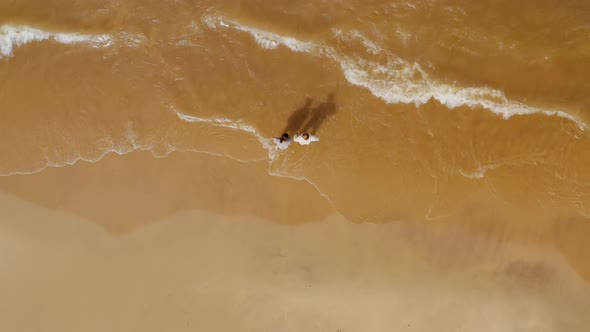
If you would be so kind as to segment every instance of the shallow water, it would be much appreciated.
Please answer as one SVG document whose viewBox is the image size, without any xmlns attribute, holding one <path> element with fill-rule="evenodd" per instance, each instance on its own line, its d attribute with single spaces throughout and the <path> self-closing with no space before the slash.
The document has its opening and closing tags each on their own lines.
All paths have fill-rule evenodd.
<svg viewBox="0 0 590 332">
<path fill-rule="evenodd" d="M 326 217 L 325 207 L 353 223 L 439 223 L 440 227 L 459 228 L 500 243 L 508 241 L 555 251 L 564 257 L 582 280 L 590 280 L 586 239 L 590 234 L 589 217 L 590 191 L 590 138 L 587 126 L 590 120 L 590 3 L 586 1 L 522 1 L 321 1 L 256 1 L 173 1 L 88 1 L 72 4 L 50 1 L 21 1 L 0 3 L 0 175 L 0 188 L 44 206 L 72 211 L 111 229 L 133 229 L 147 220 L 195 207 L 260 216 L 277 223 L 299 224 Z M 73 165 L 86 162 L 109 165 L 109 153 L 124 155 L 143 150 L 176 166 L 177 152 L 213 155 L 228 159 L 221 169 L 199 165 L 200 173 L 183 164 L 174 183 L 190 183 L 213 193 L 210 197 L 189 190 L 170 191 L 170 195 L 202 203 L 154 206 L 154 214 L 115 214 L 96 217 L 90 196 L 82 205 L 50 203 L 55 192 L 42 183 L 78 192 L 80 183 L 109 192 L 99 184 L 106 181 L 108 172 L 80 175 L 88 166 Z M 320 137 L 319 142 L 277 151 L 271 140 L 285 129 L 310 131 Z M 274 209 L 242 202 L 218 204 L 229 196 L 258 195 L 262 203 L 273 186 L 284 186 L 289 194 Z M 116 173 L 158 177 L 160 168 L 150 168 L 146 153 L 132 162 L 103 167 Z M 296 214 L 291 205 L 319 206 L 310 218 Z M 73 167 L 75 175 L 59 175 L 55 169 Z M 238 179 L 256 168 L 255 182 Z M 317 194 L 318 203 L 308 203 L 308 189 Z M 307 124 L 300 114 L 312 117 Z"/>
</svg>

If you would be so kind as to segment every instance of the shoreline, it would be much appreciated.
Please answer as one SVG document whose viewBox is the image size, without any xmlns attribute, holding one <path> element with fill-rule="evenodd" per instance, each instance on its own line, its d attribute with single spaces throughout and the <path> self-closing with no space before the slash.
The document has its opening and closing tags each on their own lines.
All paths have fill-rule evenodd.
<svg viewBox="0 0 590 332">
<path fill-rule="evenodd" d="M 344 330 L 382 331 L 385 326 L 410 327 L 418 331 L 455 328 L 457 324 L 482 331 L 493 331 L 499 325 L 508 331 L 533 328 L 579 330 L 589 322 L 583 319 L 590 292 L 586 284 L 577 278 L 558 255 L 535 248 L 508 244 L 487 246 L 493 250 L 477 250 L 486 240 L 473 240 L 477 245 L 468 257 L 457 258 L 447 245 L 464 237 L 448 229 L 424 242 L 407 236 L 412 233 L 426 233 L 424 226 L 399 223 L 381 224 L 354 224 L 332 215 L 320 222 L 297 225 L 274 224 L 256 217 L 225 216 L 197 210 L 180 212 L 125 234 L 109 234 L 89 221 L 51 209 L 40 208 L 14 197 L 0 194 L 0 205 L 4 214 L 0 227 L 4 253 L 4 268 L 0 276 L 0 288 L 6 296 L 0 306 L 6 316 L 0 325 L 9 330 L 30 330 L 40 318 L 45 331 L 98 330 L 109 326 L 112 331 L 123 331 L 133 327 L 148 331 L 172 328 L 179 331 L 194 330 L 195 326 L 222 331 L 294 328 L 298 330 L 314 328 L 313 323 Z M 494 324 L 480 325 L 494 316 Z M 19 287 L 14 287 L 14 280 L 19 280 Z"/>
<path fill-rule="evenodd" d="M 492 241 L 518 243 L 561 251 L 583 278 L 590 281 L 590 265 L 583 260 L 583 253 L 587 247 L 583 239 L 588 230 L 587 221 L 575 219 L 575 215 L 552 212 L 555 216 L 546 216 L 544 210 L 534 211 L 492 201 L 486 191 L 472 192 L 469 199 L 455 198 L 447 194 L 442 202 L 412 202 L 417 207 L 424 203 L 433 204 L 425 217 L 394 215 L 388 220 L 362 222 L 353 218 L 360 213 L 351 206 L 340 212 L 333 204 L 342 204 L 342 197 L 336 196 L 336 203 L 331 192 L 323 193 L 311 181 L 287 175 L 270 175 L 265 161 L 243 163 L 225 157 L 189 152 L 175 152 L 164 158 L 155 158 L 147 151 L 137 151 L 124 155 L 110 154 L 98 163 L 79 163 L 69 167 L 48 169 L 37 174 L 5 177 L 0 178 L 0 190 L 47 208 L 61 210 L 91 220 L 111 234 L 126 234 L 185 210 L 204 209 L 229 216 L 260 217 L 271 223 L 294 225 L 317 223 L 330 215 L 338 214 L 347 222 L 370 225 L 405 224 L 424 227 L 425 233 L 412 232 L 408 235 L 422 242 L 432 236 L 436 237 L 447 228 L 462 232 L 475 239 L 488 239 Z M 462 252 L 456 244 L 444 243 L 458 252 Z M 475 247 L 478 240 L 469 240 Z M 579 231 L 573 232 L 567 230 L 573 227 Z"/>
</svg>

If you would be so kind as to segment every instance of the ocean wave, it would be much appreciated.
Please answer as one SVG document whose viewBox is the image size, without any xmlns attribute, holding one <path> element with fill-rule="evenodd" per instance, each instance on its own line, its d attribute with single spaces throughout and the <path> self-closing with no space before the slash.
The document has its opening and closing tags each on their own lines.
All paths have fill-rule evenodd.
<svg viewBox="0 0 590 332">
<path fill-rule="evenodd" d="M 309 53 L 317 51 L 317 46 L 315 43 L 311 42 L 302 41 L 290 36 L 284 36 L 271 32 L 241 24 L 238 22 L 220 17 L 210 16 L 205 16 L 202 20 L 208 28 L 213 29 L 220 27 L 233 29 L 250 34 L 260 46 L 266 49 L 274 49 L 281 45 L 286 47 L 295 52 L 304 52 Z"/>
<path fill-rule="evenodd" d="M 26 26 L 20 26 L 2 25 L 0 28 L 0 58 L 13 56 L 13 52 L 15 48 L 33 42 L 51 40 L 63 44 L 74 44 L 83 43 L 95 48 L 112 46 L 113 42 L 113 37 L 107 34 L 91 35 L 75 33 L 49 32 Z"/>
<path fill-rule="evenodd" d="M 272 145 L 272 140 L 263 136 L 257 131 L 255 127 L 225 118 L 203 118 L 191 115 L 188 115 L 175 110 L 173 110 L 178 117 L 180 119 L 187 122 L 196 123 L 206 123 L 218 127 L 227 128 L 245 132 L 249 133 L 254 135 L 261 144 L 264 149 L 268 152 L 269 159 L 271 160 L 275 159 L 277 151 L 276 147 Z"/>
<path fill-rule="evenodd" d="M 96 147 L 99 151 L 93 155 L 89 153 L 84 154 L 78 150 L 77 153 L 69 158 L 65 158 L 61 155 L 57 157 L 52 155 L 52 153 L 46 149 L 41 149 L 43 155 L 46 163 L 42 166 L 31 170 L 17 170 L 0 172 L 0 176 L 23 175 L 28 175 L 38 173 L 48 168 L 57 168 L 74 165 L 81 161 L 92 163 L 96 163 L 105 157 L 108 153 L 115 153 L 119 155 L 123 155 L 136 150 L 151 150 L 152 146 L 142 146 L 138 141 L 131 126 L 127 130 L 126 140 L 117 146 L 111 137 L 106 137 L 96 142 Z"/>
<path fill-rule="evenodd" d="M 491 165 L 487 165 L 481 166 L 476 169 L 471 171 L 467 171 L 460 169 L 458 171 L 461 175 L 467 178 L 474 179 L 480 179 L 484 178 L 484 177 L 488 171 L 494 170 L 501 166 L 500 164 L 489 164 Z"/>
<path fill-rule="evenodd" d="M 117 42 L 123 45 L 131 47 L 135 47 L 141 44 L 145 41 L 145 36 L 132 33 L 124 32 L 118 33 L 114 35 L 104 34 L 95 34 L 97 35 L 75 33 L 59 32 L 50 32 L 27 26 L 22 26 L 2 25 L 0 28 L 0 58 L 13 57 L 15 48 L 34 42 L 48 41 L 49 40 L 62 44 L 82 44 L 94 48 L 103 48 L 112 46 Z"/>
<path fill-rule="evenodd" d="M 571 115 L 563 111 L 543 109 L 527 105 L 520 102 L 508 99 L 502 91 L 486 87 L 468 87 L 451 85 L 439 82 L 431 78 L 427 71 L 418 63 L 407 61 L 386 50 L 357 30 L 345 31 L 337 29 L 332 30 L 335 37 L 341 40 L 359 40 L 364 46 L 368 53 L 385 55 L 387 59 L 385 64 L 369 60 L 358 56 L 352 57 L 341 53 L 335 48 L 328 45 L 299 40 L 293 37 L 280 35 L 272 32 L 248 26 L 222 17 L 206 16 L 203 21 L 207 27 L 214 29 L 222 27 L 249 33 L 259 45 L 266 49 L 275 49 L 281 45 L 293 51 L 328 57 L 339 65 L 345 77 L 350 84 L 365 88 L 375 96 L 391 104 L 399 103 L 422 105 L 433 99 L 451 109 L 463 106 L 486 109 L 495 113 L 507 119 L 515 115 L 523 115 L 537 113 L 566 118 L 576 123 L 581 130 L 587 126 Z"/>
<path fill-rule="evenodd" d="M 99 151 L 93 154 L 87 152 L 85 153 L 78 150 L 75 155 L 70 155 L 69 159 L 61 155 L 55 155 L 46 149 L 41 149 L 46 162 L 43 166 L 28 170 L 0 171 L 0 176 L 23 175 L 29 175 L 38 173 L 48 168 L 58 168 L 75 165 L 79 162 L 95 163 L 101 160 L 107 155 L 113 153 L 119 155 L 124 155 L 136 151 L 148 151 L 156 158 L 163 158 L 174 152 L 188 152 L 201 153 L 217 157 L 228 158 L 237 162 L 246 163 L 259 160 L 259 159 L 246 160 L 235 157 L 225 153 L 219 153 L 191 148 L 183 148 L 170 144 L 166 144 L 166 149 L 156 149 L 155 144 L 146 142 L 141 143 L 130 122 L 127 127 L 125 138 L 117 143 L 111 136 L 106 136 L 96 141 L 94 148 Z"/>
<path fill-rule="evenodd" d="M 360 41 L 368 52 L 376 55 L 383 52 L 383 48 L 378 45 L 372 41 L 359 31 L 354 29 L 352 30 L 346 31 L 339 29 L 334 28 L 332 31 L 333 35 L 340 40 L 345 41 L 351 41 L 356 40 Z"/>
<path fill-rule="evenodd" d="M 463 106 L 487 109 L 507 119 L 513 116 L 539 113 L 551 116 L 558 116 L 573 121 L 582 129 L 586 127 L 582 122 L 566 112 L 532 107 L 517 101 L 509 100 L 503 92 L 495 89 L 484 87 L 463 87 L 439 83 L 429 78 L 428 74 L 417 63 L 411 63 L 395 57 L 390 57 L 390 61 L 384 65 L 358 58 L 335 57 L 339 64 L 348 82 L 354 85 L 366 88 L 375 96 L 389 103 L 396 103 L 413 104 L 420 106 L 433 99 L 451 109 Z"/>
</svg>

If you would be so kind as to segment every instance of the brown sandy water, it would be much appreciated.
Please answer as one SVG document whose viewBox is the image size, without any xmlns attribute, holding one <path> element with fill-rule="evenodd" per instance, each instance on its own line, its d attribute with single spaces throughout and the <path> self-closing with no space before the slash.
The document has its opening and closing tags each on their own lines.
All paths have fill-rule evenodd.
<svg viewBox="0 0 590 332">
<path fill-rule="evenodd" d="M 297 2 L 279 1 L 172 2 L 150 1 L 87 1 L 83 3 L 21 1 L 0 3 L 0 137 L 1 241 L 0 278 L 2 293 L 0 326 L 11 331 L 145 330 L 266 331 L 386 331 L 408 329 L 423 331 L 585 331 L 588 325 L 590 266 L 589 261 L 590 139 L 587 127 L 590 102 L 590 4 L 586 1 L 518 3 L 510 1 L 334 1 Z M 285 129 L 315 132 L 321 142 L 276 151 L 271 139 Z"/>
</svg>

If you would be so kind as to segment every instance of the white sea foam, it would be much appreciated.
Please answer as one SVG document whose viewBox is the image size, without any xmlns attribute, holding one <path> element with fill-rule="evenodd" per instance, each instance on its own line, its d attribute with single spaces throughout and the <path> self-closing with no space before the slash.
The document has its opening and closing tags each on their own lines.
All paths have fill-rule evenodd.
<svg viewBox="0 0 590 332">
<path fill-rule="evenodd" d="M 215 30 L 217 25 L 216 20 L 214 16 L 203 16 L 201 20 L 209 29 Z"/>
<path fill-rule="evenodd" d="M 234 21 L 208 16 L 203 20 L 211 27 L 215 27 L 222 22 L 226 22 L 223 26 L 251 34 L 262 48 L 273 49 L 282 45 L 296 52 L 302 52 L 329 57 L 338 63 L 349 83 L 368 89 L 375 96 L 389 103 L 401 103 L 422 105 L 433 99 L 452 109 L 462 106 L 487 109 L 507 119 L 512 116 L 538 113 L 563 117 L 575 122 L 580 129 L 586 128 L 585 124 L 563 111 L 543 109 L 530 106 L 517 101 L 509 100 L 502 91 L 486 87 L 464 87 L 440 83 L 429 77 L 428 73 L 417 63 L 404 60 L 390 52 L 386 52 L 389 61 L 385 64 L 374 62 L 358 57 L 353 58 L 340 53 L 330 46 L 313 43 L 247 26 Z M 361 41 L 369 52 L 374 54 L 385 52 L 382 47 L 365 36 L 359 31 L 355 30 L 344 32 L 340 30 L 334 30 L 335 35 L 344 38 L 353 38 Z"/>
<path fill-rule="evenodd" d="M 152 146 L 140 145 L 132 128 L 129 124 L 127 132 L 127 140 L 118 145 L 117 146 L 111 137 L 106 137 L 96 142 L 95 141 L 98 152 L 92 155 L 88 153 L 82 153 L 76 149 L 76 152 L 68 158 L 64 158 L 63 154 L 57 154 L 56 151 L 50 151 L 45 148 L 41 150 L 44 156 L 46 162 L 43 166 L 36 169 L 25 171 L 11 171 L 4 173 L 0 173 L 0 176 L 21 175 L 25 175 L 34 174 L 42 171 L 47 168 L 58 168 L 73 165 L 81 161 L 92 163 L 96 163 L 110 153 L 115 153 L 119 155 L 123 155 L 136 150 L 151 150 Z"/>
<path fill-rule="evenodd" d="M 231 159 L 238 162 L 247 163 L 255 160 L 245 160 L 233 157 L 227 154 L 221 154 L 203 150 L 191 149 L 183 149 L 176 147 L 170 145 L 168 151 L 165 153 L 156 153 L 150 148 L 141 147 L 133 148 L 129 148 L 127 143 L 123 142 L 120 146 L 109 149 L 105 149 L 95 156 L 88 156 L 80 154 L 64 160 L 55 160 L 47 155 L 45 155 L 47 163 L 44 165 L 35 169 L 25 171 L 21 170 L 9 171 L 2 173 L 0 171 L 0 176 L 25 175 L 29 175 L 38 173 L 48 168 L 59 168 L 67 166 L 72 166 L 80 162 L 96 163 L 102 159 L 107 155 L 113 153 L 120 155 L 124 155 L 136 151 L 150 151 L 154 157 L 159 158 L 165 157 L 174 151 L 183 152 L 190 152 L 201 153 L 217 157 L 222 157 Z"/>
<path fill-rule="evenodd" d="M 258 29 L 249 27 L 232 22 L 232 25 L 235 29 L 249 33 L 254 38 L 258 44 L 264 48 L 271 49 L 278 47 L 280 44 L 296 52 L 305 52 L 309 53 L 315 51 L 316 45 L 312 42 L 307 42 L 298 40 L 295 38 L 284 36 Z"/>
<path fill-rule="evenodd" d="M 219 127 L 227 128 L 246 132 L 254 135 L 261 144 L 264 149 L 268 151 L 268 155 L 271 160 L 275 158 L 277 153 L 276 149 L 272 144 L 272 140 L 261 135 L 253 126 L 234 121 L 226 118 L 203 118 L 191 115 L 189 115 L 176 111 L 174 111 L 178 117 L 180 119 L 187 122 L 198 123 L 206 123 L 214 126 Z"/>
<path fill-rule="evenodd" d="M 569 114 L 561 111 L 544 109 L 532 107 L 516 101 L 509 100 L 504 93 L 498 90 L 485 87 L 461 87 L 438 83 L 429 78 L 427 73 L 417 63 L 410 63 L 401 59 L 393 57 L 387 65 L 383 65 L 361 59 L 350 59 L 342 57 L 337 59 L 347 80 L 352 84 L 366 88 L 374 95 L 389 103 L 412 103 L 419 106 L 428 102 L 431 98 L 452 109 L 462 106 L 487 109 L 507 119 L 515 115 L 520 115 L 538 113 L 563 117 L 575 122 L 581 129 L 586 126 Z"/>
<path fill-rule="evenodd" d="M 470 172 L 469 171 L 459 170 L 457 171 L 463 176 L 472 179 L 481 179 L 485 176 L 488 171 L 496 169 L 501 166 L 499 165 L 501 164 L 492 164 L 488 165 L 485 165 L 478 168 Z"/>
<path fill-rule="evenodd" d="M 435 82 L 419 64 L 406 61 L 387 51 L 389 62 L 381 64 L 357 57 L 353 58 L 339 53 L 332 47 L 304 41 L 251 27 L 226 19 L 207 16 L 201 20 L 210 29 L 217 29 L 219 26 L 249 33 L 263 48 L 272 49 L 282 45 L 295 52 L 304 52 L 319 56 L 326 56 L 339 64 L 346 78 L 351 84 L 368 89 L 375 96 L 389 103 L 412 103 L 419 105 L 426 103 L 432 98 L 452 109 L 461 106 L 487 109 L 500 115 L 507 119 L 514 115 L 538 113 L 563 117 L 576 122 L 582 128 L 586 127 L 566 112 L 536 108 L 508 99 L 502 91 L 483 87 L 461 87 Z M 28 27 L 5 26 L 0 26 L 0 56 L 12 56 L 14 48 L 34 41 L 53 40 L 63 44 L 84 43 L 94 47 L 107 47 L 113 44 L 115 38 L 109 35 L 85 35 L 73 33 L 52 33 Z M 117 146 L 111 140 L 101 142 L 100 153 L 94 156 L 80 155 L 74 156 L 65 161 L 59 161 L 47 155 L 47 165 L 38 170 L 27 172 L 12 172 L 2 175 L 35 173 L 47 167 L 58 167 L 74 164 L 78 161 L 96 162 L 109 153 L 125 154 L 135 150 L 153 150 L 153 146 L 139 143 L 131 129 L 127 141 Z M 179 119 L 189 122 L 207 123 L 216 126 L 247 132 L 255 136 L 267 152 L 271 161 L 275 158 L 277 152 L 270 139 L 262 136 L 253 126 L 224 118 L 202 118 L 175 111 Z M 361 40 L 369 52 L 387 52 L 357 31 L 350 34 L 353 38 Z M 140 44 L 144 40 L 139 36 L 128 34 L 119 34 L 116 38 L 131 46 Z M 462 172 L 463 175 L 472 178 L 482 178 L 486 172 L 495 167 L 484 167 L 473 172 Z M 170 146 L 168 153 L 179 149 Z"/>
<path fill-rule="evenodd" d="M 105 45 L 106 46 L 110 46 L 114 41 L 121 42 L 125 45 L 131 47 L 136 47 L 144 43 L 146 39 L 144 35 L 125 32 L 123 32 L 116 34 L 116 36 L 111 40 L 111 44 Z"/>
<path fill-rule="evenodd" d="M 202 21 L 211 29 L 215 29 L 220 26 L 237 30 L 249 33 L 262 48 L 269 49 L 276 49 L 280 44 L 296 52 L 306 52 L 310 53 L 316 50 L 316 44 L 312 42 L 301 41 L 295 38 L 287 36 L 282 36 L 275 33 L 244 25 L 232 20 L 225 19 L 221 17 L 205 16 Z"/>
<path fill-rule="evenodd" d="M 359 31 L 354 29 L 349 31 L 344 31 L 340 29 L 332 29 L 333 35 L 341 40 L 346 41 L 357 40 L 361 42 L 367 51 L 375 55 L 380 53 L 384 50 L 378 45 L 372 41 Z"/>
<path fill-rule="evenodd" d="M 81 161 L 91 163 L 95 163 L 99 161 L 109 154 L 114 153 L 118 155 L 124 155 L 136 151 L 150 151 L 154 157 L 159 158 L 165 157 L 174 151 L 183 152 L 190 152 L 201 153 L 213 156 L 228 158 L 238 162 L 246 163 L 258 159 L 249 160 L 245 160 L 226 154 L 207 151 L 189 148 L 182 148 L 168 144 L 165 151 L 156 151 L 156 145 L 152 142 L 140 142 L 134 129 L 132 124 L 129 122 L 124 140 L 117 142 L 110 136 L 104 137 L 95 142 L 95 148 L 99 151 L 91 155 L 89 152 L 83 153 L 76 149 L 75 153 L 66 158 L 63 155 L 47 149 L 41 149 L 46 161 L 45 165 L 34 169 L 25 171 L 19 170 L 0 172 L 0 176 L 23 175 L 28 175 L 38 173 L 48 168 L 59 168 L 67 166 L 71 166 Z"/>
<path fill-rule="evenodd" d="M 0 28 L 0 58 L 12 56 L 15 48 L 33 42 L 51 40 L 63 44 L 73 44 L 82 43 L 95 48 L 112 46 L 113 40 L 112 36 L 104 34 L 96 35 L 91 35 L 75 33 L 50 32 L 26 26 L 20 26 L 2 25 Z"/>
</svg>

